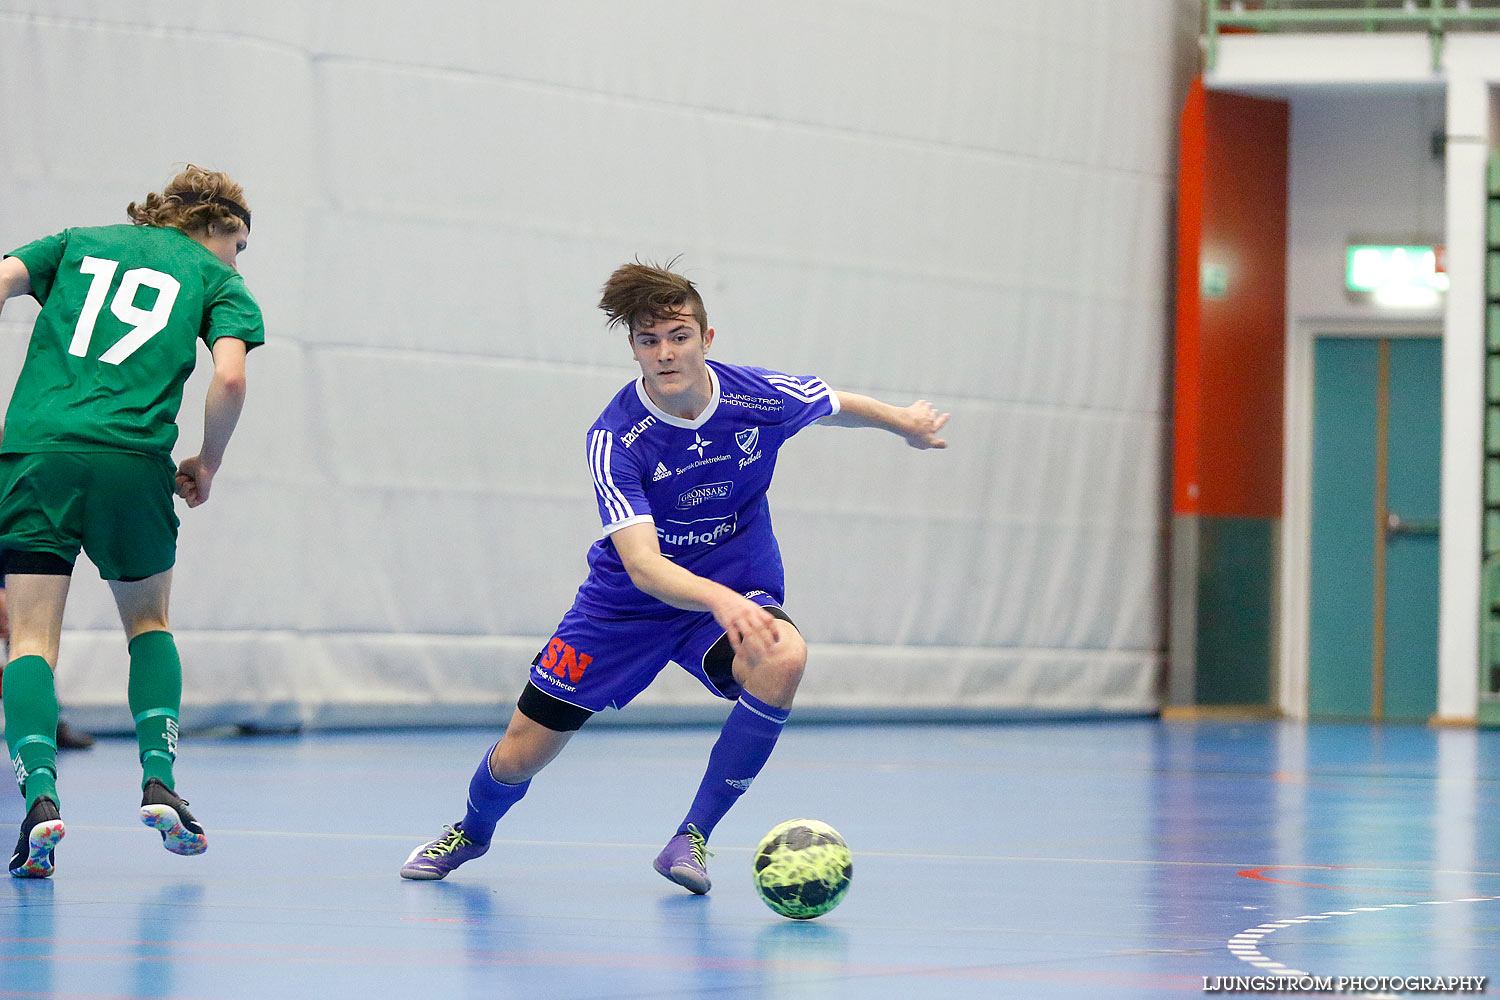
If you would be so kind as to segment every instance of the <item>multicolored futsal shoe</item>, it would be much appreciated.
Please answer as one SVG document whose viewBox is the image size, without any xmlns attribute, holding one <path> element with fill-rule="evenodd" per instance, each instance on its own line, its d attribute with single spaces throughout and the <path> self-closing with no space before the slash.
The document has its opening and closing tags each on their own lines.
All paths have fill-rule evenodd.
<svg viewBox="0 0 1500 1000">
<path fill-rule="evenodd" d="M 207 851 L 206 833 L 185 806 L 189 804 L 159 780 L 152 777 L 144 786 L 140 815 L 144 824 L 160 832 L 165 849 L 172 853 L 185 856 L 199 855 Z"/>
<path fill-rule="evenodd" d="M 482 856 L 489 850 L 489 844 L 476 844 L 467 837 L 460 824 L 445 827 L 445 834 L 436 840 L 417 847 L 407 859 L 399 873 L 402 878 L 417 880 L 439 880 L 464 863 Z"/>
<path fill-rule="evenodd" d="M 697 894 L 705 894 L 711 889 L 711 882 L 706 869 L 706 858 L 713 855 L 706 848 L 706 839 L 696 826 L 689 825 L 687 831 L 674 836 L 654 861 L 654 867 L 663 876 Z"/>
<path fill-rule="evenodd" d="M 56 803 L 51 798 L 43 797 L 36 801 L 22 822 L 17 846 L 9 867 L 10 875 L 19 878 L 48 878 L 55 871 L 54 853 L 56 845 L 64 837 L 65 829 Z"/>
</svg>

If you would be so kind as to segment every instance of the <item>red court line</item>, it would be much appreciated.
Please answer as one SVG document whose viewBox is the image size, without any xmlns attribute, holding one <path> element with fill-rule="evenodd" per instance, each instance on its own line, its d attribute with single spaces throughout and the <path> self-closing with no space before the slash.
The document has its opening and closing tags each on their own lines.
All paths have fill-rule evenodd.
<svg viewBox="0 0 1500 1000">
<path fill-rule="evenodd" d="M 1329 871 L 1352 870 L 1342 866 L 1302 866 L 1282 865 L 1240 870 L 1235 875 L 1259 881 L 1277 884 L 1352 892 L 1415 895 L 1426 896 L 1431 895 L 1431 891 L 1420 891 L 1351 887 L 1302 882 L 1265 876 L 1263 872 L 1287 870 L 1325 870 Z"/>
</svg>

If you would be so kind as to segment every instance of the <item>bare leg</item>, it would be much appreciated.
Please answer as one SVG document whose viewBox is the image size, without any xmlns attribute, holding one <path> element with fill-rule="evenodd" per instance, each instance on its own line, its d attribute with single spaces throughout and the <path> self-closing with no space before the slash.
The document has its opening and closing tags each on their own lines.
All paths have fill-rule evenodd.
<svg viewBox="0 0 1500 1000">
<path fill-rule="evenodd" d="M 166 631 L 170 628 L 168 611 L 172 578 L 171 569 L 139 581 L 110 581 L 109 585 L 114 597 L 128 642 L 147 631 Z"/>
<path fill-rule="evenodd" d="M 807 648 L 798 630 L 788 622 L 777 619 L 774 623 L 778 639 L 766 655 L 756 658 L 744 653 L 735 656 L 732 666 L 732 674 L 745 691 L 762 701 L 779 708 L 787 709 L 791 707 L 806 665 Z"/>
<path fill-rule="evenodd" d="M 7 574 L 7 610 L 10 618 L 11 638 L 10 660 L 28 656 L 41 656 L 54 671 L 58 660 L 63 614 L 71 580 L 68 576 L 40 574 Z"/>
<path fill-rule="evenodd" d="M 517 709 L 513 714 L 503 736 L 489 756 L 490 775 L 498 782 L 513 785 L 527 781 L 558 756 L 574 733 L 551 730 L 534 721 Z"/>
</svg>

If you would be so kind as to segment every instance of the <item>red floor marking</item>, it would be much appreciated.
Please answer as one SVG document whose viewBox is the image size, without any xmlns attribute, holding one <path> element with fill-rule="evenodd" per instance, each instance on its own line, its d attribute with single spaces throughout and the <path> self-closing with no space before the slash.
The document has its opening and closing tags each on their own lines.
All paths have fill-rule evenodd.
<svg viewBox="0 0 1500 1000">
<path fill-rule="evenodd" d="M 1397 890 L 1380 888 L 1363 888 L 1302 882 L 1265 876 L 1264 872 L 1284 870 L 1327 870 L 1332 871 L 1349 870 L 1340 866 L 1270 866 L 1254 869 L 1247 869 L 1235 872 L 1239 876 L 1268 883 L 1344 891 L 1391 894 L 1420 895 L 1431 895 L 1426 891 Z"/>
</svg>

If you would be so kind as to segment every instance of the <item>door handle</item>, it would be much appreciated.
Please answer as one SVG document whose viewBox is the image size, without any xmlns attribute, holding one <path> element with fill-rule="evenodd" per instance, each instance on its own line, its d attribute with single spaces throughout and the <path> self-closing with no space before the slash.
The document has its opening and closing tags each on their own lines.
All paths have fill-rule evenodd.
<svg viewBox="0 0 1500 1000">
<path fill-rule="evenodd" d="M 1437 537 L 1440 533 L 1440 519 L 1419 519 L 1405 520 L 1397 512 L 1388 512 L 1385 533 L 1388 541 L 1394 537 L 1403 536 L 1414 536 Z"/>
</svg>

